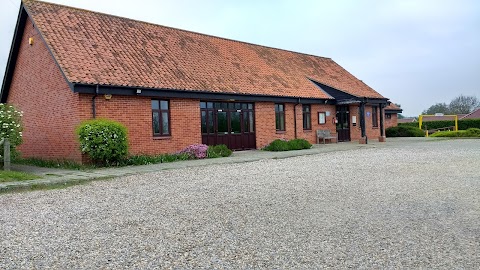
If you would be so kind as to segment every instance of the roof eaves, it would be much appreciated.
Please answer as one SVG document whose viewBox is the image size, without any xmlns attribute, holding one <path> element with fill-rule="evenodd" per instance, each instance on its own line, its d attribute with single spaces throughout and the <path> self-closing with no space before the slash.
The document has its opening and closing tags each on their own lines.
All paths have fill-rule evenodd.
<svg viewBox="0 0 480 270">
<path fill-rule="evenodd" d="M 267 95 L 225 93 L 201 90 L 186 90 L 161 88 L 163 89 L 125 86 L 105 85 L 75 83 L 71 86 L 75 93 L 86 94 L 106 94 L 132 96 L 164 97 L 177 98 L 185 98 L 231 100 L 230 99 L 236 100 L 263 101 L 270 101 L 287 102 L 307 104 L 319 103 L 334 104 L 336 100 L 329 99 L 306 97 L 285 96 Z M 141 94 L 138 94 L 137 89 L 141 90 Z"/>
<path fill-rule="evenodd" d="M 350 99 L 359 99 L 359 97 L 348 93 L 339 89 L 337 89 L 327 84 L 323 83 L 321 83 L 311 78 L 308 78 L 311 82 L 328 95 L 333 98 L 337 100 Z"/>
<path fill-rule="evenodd" d="M 385 109 L 385 112 L 394 113 L 401 113 L 404 111 L 400 109 L 401 110 L 397 109 Z"/>
<path fill-rule="evenodd" d="M 317 87 L 330 98 L 332 99 L 336 99 L 321 87 L 313 80 L 307 77 L 305 78 L 310 81 L 313 85 Z"/>
<path fill-rule="evenodd" d="M 20 28 L 23 31 L 28 16 L 24 8 L 23 2 L 21 2 L 18 15 L 11 46 L 8 58 L 2 85 L 0 96 L 0 103 L 6 103 L 8 98 L 9 91 L 13 77 L 13 75 L 18 55 L 22 38 L 22 34 L 19 33 Z"/>
</svg>

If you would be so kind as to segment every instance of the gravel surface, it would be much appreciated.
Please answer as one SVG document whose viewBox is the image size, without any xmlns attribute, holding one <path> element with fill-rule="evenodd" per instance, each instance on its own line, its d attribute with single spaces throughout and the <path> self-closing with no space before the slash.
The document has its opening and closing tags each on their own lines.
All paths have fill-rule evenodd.
<svg viewBox="0 0 480 270">
<path fill-rule="evenodd" d="M 207 268 L 248 269 L 377 268 L 480 269 L 480 140 L 446 140 L 411 144 L 405 143 L 378 149 L 361 149 L 299 157 L 171 170 L 119 178 L 64 189 L 0 195 L 0 269 L 96 269 Z"/>
</svg>

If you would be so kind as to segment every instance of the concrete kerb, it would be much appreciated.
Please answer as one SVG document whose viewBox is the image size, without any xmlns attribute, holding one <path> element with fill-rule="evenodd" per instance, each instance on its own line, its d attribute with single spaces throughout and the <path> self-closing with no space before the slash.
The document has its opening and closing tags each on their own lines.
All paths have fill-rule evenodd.
<svg viewBox="0 0 480 270">
<path fill-rule="evenodd" d="M 367 144 L 359 144 L 356 142 L 332 144 L 315 144 L 311 149 L 305 150 L 278 152 L 273 152 L 257 150 L 251 150 L 238 152 L 234 152 L 231 157 L 210 159 L 181 161 L 177 162 L 135 166 L 95 169 L 86 171 L 76 170 L 70 170 L 51 168 L 46 168 L 24 165 L 12 164 L 12 170 L 27 172 L 41 176 L 43 178 L 32 180 L 0 183 L 0 192 L 22 190 L 37 186 L 47 187 L 50 185 L 70 185 L 100 179 L 104 179 L 136 174 L 155 172 L 163 170 L 205 166 L 217 164 L 225 164 L 251 162 L 267 159 L 279 159 L 299 156 L 320 154 L 338 151 L 345 151 L 357 149 L 389 147 L 405 143 L 424 142 L 432 139 L 418 138 L 389 138 L 384 144 L 377 141 L 372 141 Z"/>
</svg>

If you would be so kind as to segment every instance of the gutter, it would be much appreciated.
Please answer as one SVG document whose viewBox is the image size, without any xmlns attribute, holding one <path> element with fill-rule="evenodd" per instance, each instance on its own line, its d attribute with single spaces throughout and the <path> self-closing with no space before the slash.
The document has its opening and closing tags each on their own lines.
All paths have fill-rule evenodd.
<svg viewBox="0 0 480 270">
<path fill-rule="evenodd" d="M 300 98 L 298 98 L 297 102 L 294 106 L 294 128 L 295 132 L 294 137 L 296 140 L 298 136 L 297 135 L 297 111 L 296 106 L 300 104 Z"/>
<path fill-rule="evenodd" d="M 92 98 L 92 114 L 94 120 L 96 117 L 96 97 L 98 96 L 99 90 L 99 86 L 97 83 L 94 96 Z"/>
</svg>

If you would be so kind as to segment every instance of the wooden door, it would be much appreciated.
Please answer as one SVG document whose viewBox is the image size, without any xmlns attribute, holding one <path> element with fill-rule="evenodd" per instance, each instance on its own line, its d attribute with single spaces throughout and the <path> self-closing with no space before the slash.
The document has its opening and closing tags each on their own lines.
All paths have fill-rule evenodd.
<svg viewBox="0 0 480 270">
<path fill-rule="evenodd" d="M 337 122 L 336 125 L 336 130 L 338 137 L 338 141 L 350 141 L 350 123 L 349 121 L 350 117 L 349 110 L 349 106 L 347 105 L 340 105 L 342 106 L 337 106 L 336 115 Z"/>
</svg>

